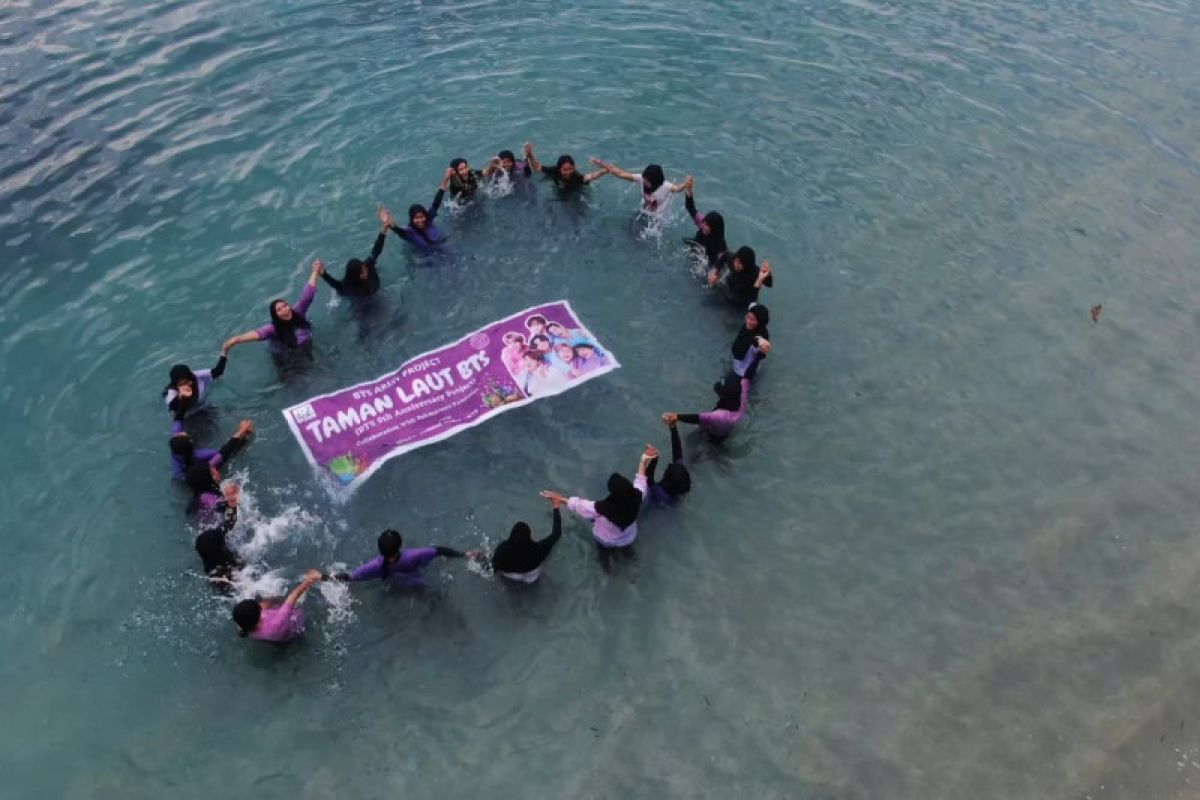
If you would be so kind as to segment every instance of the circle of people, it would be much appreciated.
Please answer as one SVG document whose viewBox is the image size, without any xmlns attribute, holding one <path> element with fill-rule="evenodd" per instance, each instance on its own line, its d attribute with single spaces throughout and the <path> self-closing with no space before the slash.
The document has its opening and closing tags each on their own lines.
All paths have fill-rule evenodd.
<svg viewBox="0 0 1200 800">
<path fill-rule="evenodd" d="M 684 192 L 687 214 L 697 227 L 694 236 L 684 240 L 693 256 L 707 268 L 707 284 L 722 291 L 730 302 L 747 310 L 731 347 L 731 370 L 712 387 L 717 399 L 712 410 L 700 413 L 665 412 L 661 418 L 670 431 L 671 459 L 660 479 L 655 479 L 660 452 L 648 443 L 642 451 L 633 481 L 615 471 L 607 480 L 607 496 L 597 501 L 553 491 L 542 491 L 552 508 L 552 532 L 538 541 L 527 523 L 519 520 L 490 556 L 479 550 L 462 551 L 444 546 L 406 547 L 399 531 L 387 529 L 377 539 L 378 555 L 349 572 L 326 573 L 311 568 L 286 597 L 245 599 L 234 604 L 231 614 L 241 636 L 272 642 L 287 642 L 303 633 L 306 617 L 298 602 L 311 587 L 322 580 L 353 582 L 377 581 L 394 586 L 421 586 L 425 569 L 437 558 L 465 558 L 488 562 L 500 580 L 531 584 L 539 579 L 543 565 L 562 533 L 561 506 L 589 522 L 604 567 L 636 541 L 638 514 L 644 503 L 668 504 L 686 495 L 692 484 L 676 424 L 681 422 L 698 426 L 709 440 L 720 442 L 730 435 L 747 411 L 750 383 L 770 349 L 768 308 L 757 302 L 760 289 L 773 285 L 770 263 L 757 264 L 755 251 L 747 245 L 731 251 L 726 243 L 724 218 L 717 211 L 697 212 L 692 175 L 679 184 L 667 181 L 662 167 L 654 163 L 635 174 L 596 158 L 589 159 L 596 170 L 583 174 L 570 155 L 561 155 L 553 166 L 541 164 L 527 142 L 520 161 L 508 150 L 501 151 L 480 171 L 460 157 L 451 161 L 429 206 L 410 205 L 407 225 L 399 225 L 385 206 L 378 210 L 380 228 L 368 257 L 348 260 L 341 279 L 331 276 L 317 259 L 296 303 L 273 299 L 269 305 L 270 323 L 225 340 L 217 363 L 210 369 L 193 370 L 183 363 L 173 366 L 162 395 L 172 418 L 170 444 L 172 476 L 192 490 L 187 512 L 198 520 L 195 548 L 212 585 L 228 594 L 245 563 L 226 540 L 237 521 L 240 487 L 235 481 L 222 481 L 220 468 L 249 442 L 254 424 L 244 419 L 220 449 L 199 448 L 186 430 L 185 419 L 203 407 L 214 382 L 224 374 L 230 349 L 249 342 L 266 342 L 279 368 L 285 368 L 296 358 L 312 358 L 312 329 L 306 315 L 322 279 L 359 314 L 381 286 L 377 266 L 389 230 L 422 254 L 438 250 L 448 238 L 436 221 L 447 192 L 459 204 L 473 203 L 488 184 L 509 190 L 541 174 L 566 198 L 607 175 L 642 185 L 640 219 L 655 224 L 664 220 L 674 193 Z M 532 376 L 545 369 L 559 348 L 574 347 L 573 357 L 588 356 L 586 343 L 572 344 L 554 331 L 556 323 L 534 315 L 527 320 L 529 339 L 514 333 L 505 343 L 513 361 Z"/>
</svg>

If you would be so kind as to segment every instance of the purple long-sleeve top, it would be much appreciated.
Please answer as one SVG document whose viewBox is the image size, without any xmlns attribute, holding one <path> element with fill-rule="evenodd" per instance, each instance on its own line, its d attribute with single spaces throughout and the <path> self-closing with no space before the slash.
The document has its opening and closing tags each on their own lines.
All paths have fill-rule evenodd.
<svg viewBox="0 0 1200 800">
<path fill-rule="evenodd" d="M 593 521 L 592 533 L 595 540 L 606 547 L 624 547 L 633 543 L 637 535 L 637 522 L 633 522 L 626 529 L 621 529 L 614 523 L 596 511 L 594 501 L 578 497 L 569 497 L 568 508 L 582 518 Z M 632 484 L 644 497 L 648 489 L 646 476 L 638 473 Z"/>
<path fill-rule="evenodd" d="M 744 416 L 748 408 L 748 399 L 750 384 L 750 379 L 743 377 L 740 381 L 741 389 L 740 402 L 737 410 L 716 409 L 711 411 L 698 414 L 699 426 L 714 437 L 724 437 L 729 435 Z"/>
<path fill-rule="evenodd" d="M 204 406 L 209 391 L 216 379 L 211 369 L 192 370 L 197 382 L 195 401 L 187 411 L 187 415 L 193 414 Z M 169 409 L 177 396 L 175 388 L 169 388 L 163 396 L 164 404 Z"/>
<path fill-rule="evenodd" d="M 420 252 L 425 253 L 436 249 L 444 242 L 447 237 L 434 223 L 444 197 L 444 190 L 439 188 L 432 203 L 426 210 L 426 226 L 421 230 L 410 224 L 403 227 L 392 225 L 391 230 L 403 239 L 412 245 Z"/>
<path fill-rule="evenodd" d="M 440 554 L 436 547 L 403 548 L 397 561 L 389 564 L 387 581 L 393 585 L 414 586 L 424 584 L 423 570 Z M 383 556 L 378 556 L 361 565 L 350 573 L 350 580 L 359 581 L 378 580 L 382 577 Z"/>
<path fill-rule="evenodd" d="M 280 606 L 262 610 L 259 622 L 254 631 L 249 634 L 250 638 L 272 642 L 287 642 L 303 633 L 305 626 L 305 615 L 303 610 L 290 603 L 286 602 Z"/>
<path fill-rule="evenodd" d="M 268 341 L 272 352 L 283 352 L 283 346 L 278 338 L 274 324 L 270 323 L 255 329 L 260 340 Z M 293 311 L 305 316 L 316 294 L 316 286 L 310 283 L 306 283 L 298 300 L 292 307 Z M 295 332 L 297 346 L 307 345 L 312 341 L 311 328 L 304 328 L 296 327 Z"/>
</svg>

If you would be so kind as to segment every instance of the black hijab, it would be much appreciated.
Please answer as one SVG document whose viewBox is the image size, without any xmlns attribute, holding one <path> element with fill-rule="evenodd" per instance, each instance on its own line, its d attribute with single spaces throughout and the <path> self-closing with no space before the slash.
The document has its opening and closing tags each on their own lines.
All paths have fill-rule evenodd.
<svg viewBox="0 0 1200 800">
<path fill-rule="evenodd" d="M 704 222 L 710 227 L 710 233 L 706 234 L 702 231 L 698 231 L 695 241 L 704 247 L 707 256 L 710 262 L 715 262 L 721 254 L 727 251 L 728 247 L 725 237 L 725 226 L 723 217 L 719 212 L 709 211 L 704 216 Z"/>
<path fill-rule="evenodd" d="M 429 214 L 426 208 L 419 204 L 411 204 L 408 210 L 409 222 L 409 230 L 418 234 L 428 243 L 434 243 L 428 235 L 427 230 L 430 223 Z M 417 213 L 423 213 L 426 217 L 426 226 L 423 228 L 417 228 L 413 222 Z"/>
<path fill-rule="evenodd" d="M 368 263 L 358 259 L 349 259 L 346 264 L 344 276 L 342 280 L 343 286 L 351 292 L 359 294 L 370 294 L 378 290 L 378 276 Z M 367 277 L 363 280 L 361 273 L 364 265 L 368 267 Z"/>
<path fill-rule="evenodd" d="M 307 319 L 293 307 L 291 320 L 284 320 L 279 317 L 275 309 L 276 303 L 287 301 L 282 298 L 277 298 L 270 303 L 269 312 L 276 335 L 286 349 L 294 349 L 298 344 L 296 333 L 296 329 L 307 329 L 311 327 Z"/>
<path fill-rule="evenodd" d="M 172 436 L 169 443 L 170 449 L 173 455 L 181 458 L 185 469 L 191 465 L 193 461 L 195 448 L 194 443 L 187 434 L 181 433 Z"/>
<path fill-rule="evenodd" d="M 743 324 L 734 341 L 732 347 L 733 356 L 739 360 L 745 357 L 751 346 L 753 346 L 757 337 L 761 337 L 769 340 L 769 333 L 767 327 L 769 320 L 768 308 L 760 304 L 756 304 L 748 310 L 758 320 L 758 327 L 752 331 Z"/>
<path fill-rule="evenodd" d="M 647 195 L 651 194 L 663 185 L 665 181 L 665 175 L 661 166 L 657 164 L 650 164 L 642 172 L 641 176 L 649 185 L 649 189 L 643 184 L 643 193 Z"/>
<path fill-rule="evenodd" d="M 627 478 L 615 472 L 610 475 L 607 484 L 609 496 L 593 504 L 596 511 L 623 531 L 635 522 L 642 502 L 642 495 Z"/>
<path fill-rule="evenodd" d="M 165 397 L 169 391 L 174 390 L 178 392 L 178 384 L 184 382 L 191 382 L 193 389 L 193 394 L 191 398 L 185 399 L 177 395 L 169 405 L 170 409 L 178 415 L 197 402 L 199 391 L 199 382 L 195 374 L 186 364 L 176 364 L 171 369 L 169 375 L 169 382 L 164 388 L 162 394 Z"/>
</svg>

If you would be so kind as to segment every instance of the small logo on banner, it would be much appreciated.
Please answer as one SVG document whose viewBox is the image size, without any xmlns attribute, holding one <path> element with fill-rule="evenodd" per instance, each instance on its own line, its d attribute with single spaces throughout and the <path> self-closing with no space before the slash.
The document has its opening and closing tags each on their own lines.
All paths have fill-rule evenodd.
<svg viewBox="0 0 1200 800">
<path fill-rule="evenodd" d="M 292 410 L 291 414 L 293 418 L 297 423 L 301 423 L 309 421 L 316 417 L 316 412 L 311 404 L 305 404 Z"/>
</svg>

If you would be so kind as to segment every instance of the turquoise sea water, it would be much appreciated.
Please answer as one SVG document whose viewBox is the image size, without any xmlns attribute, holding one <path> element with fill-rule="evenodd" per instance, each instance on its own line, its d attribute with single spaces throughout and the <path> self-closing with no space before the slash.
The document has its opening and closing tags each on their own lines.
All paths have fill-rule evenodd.
<svg viewBox="0 0 1200 800">
<path fill-rule="evenodd" d="M 6 290 L 0 300 L 0 406 L 5 420 L 0 550 L 0 795 L 25 798 L 289 797 L 838 798 L 1193 797 L 1200 786 L 1200 689 L 1197 372 L 1200 151 L 1200 11 L 1187 2 L 460 3 L 11 2 L 0 6 L 0 237 Z M 314 256 L 335 266 L 370 249 L 375 205 L 428 202 L 448 159 L 463 154 L 475 162 L 531 139 L 546 162 L 562 151 L 696 176 L 698 205 L 725 213 L 731 245 L 750 243 L 773 263 L 772 355 L 756 385 L 749 423 L 722 449 L 689 437 L 694 493 L 679 509 L 644 518 L 635 561 L 604 575 L 582 524 L 571 520 L 540 585 L 514 592 L 456 564 L 438 567 L 425 594 L 313 592 L 306 640 L 282 650 L 237 639 L 227 609 L 197 575 L 181 490 L 168 480 L 161 388 L 174 361 L 210 366 L 224 337 L 263 323 L 269 298 L 297 293 Z M 323 287 L 313 308 L 317 366 L 284 385 L 261 347 L 239 347 L 213 396 L 212 441 L 251 417 L 259 434 L 231 471 L 246 483 L 241 540 L 271 585 L 372 555 L 378 530 L 396 525 L 410 542 L 492 547 L 518 517 L 547 530 L 542 488 L 597 494 L 612 468 L 632 472 L 642 442 L 668 443 L 658 413 L 706 408 L 738 318 L 688 270 L 677 241 L 690 231 L 681 211 L 659 241 L 630 235 L 636 189 L 606 178 L 583 207 L 555 202 L 551 192 L 487 201 L 480 216 L 449 220 L 456 256 L 434 268 L 415 261 L 393 237 L 381 261 L 385 320 L 362 345 L 348 307 Z M 525 306 L 565 297 L 622 360 L 622 370 L 391 462 L 345 505 L 318 489 L 278 410 L 308 396 L 364 379 Z"/>
</svg>

